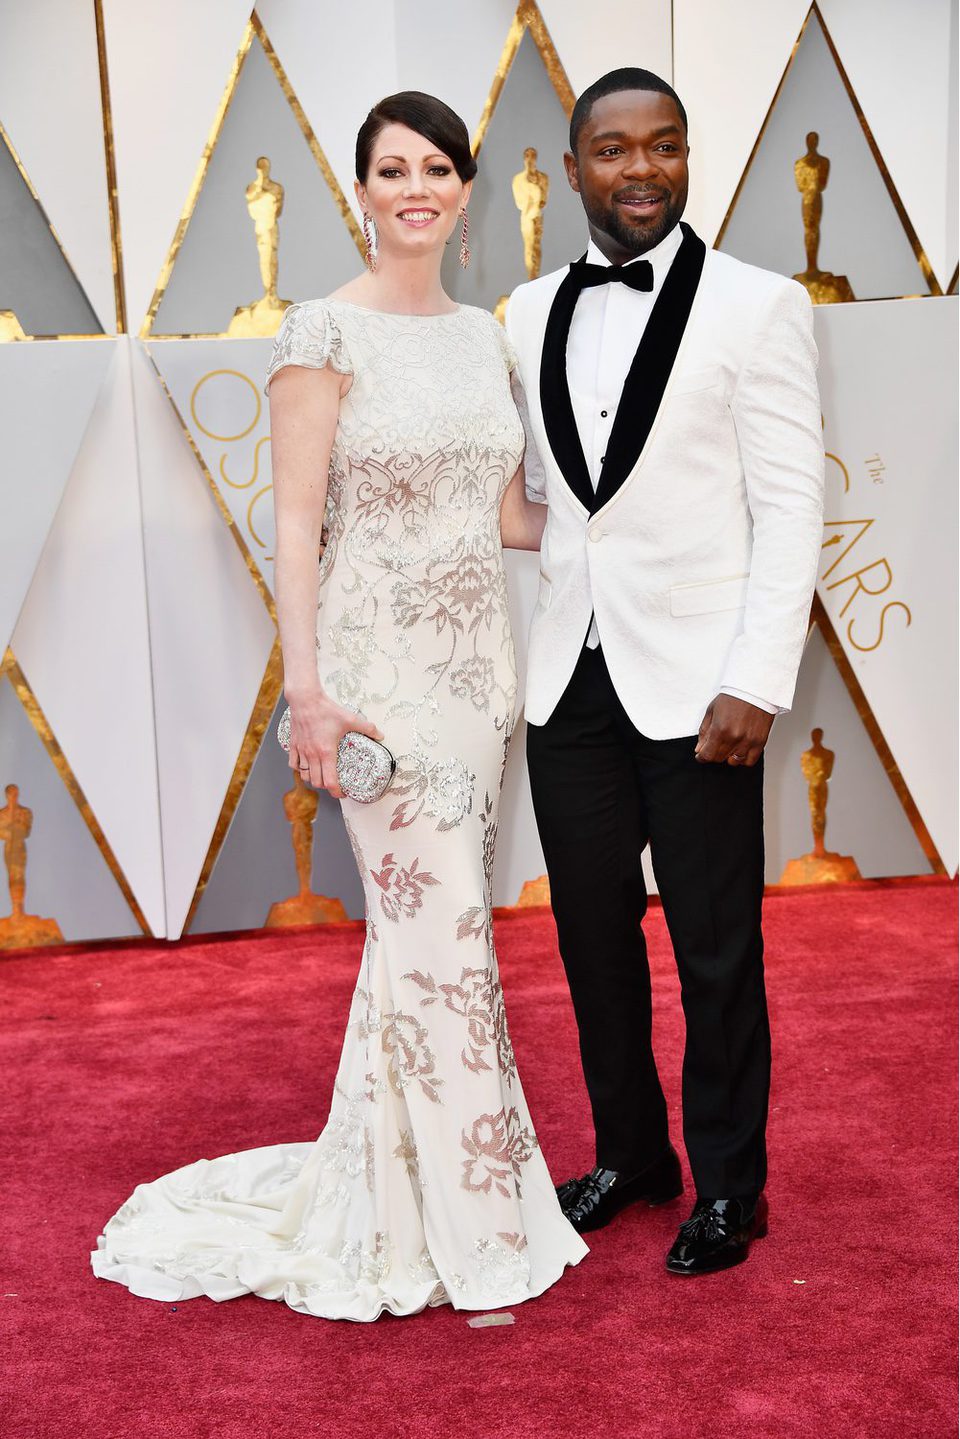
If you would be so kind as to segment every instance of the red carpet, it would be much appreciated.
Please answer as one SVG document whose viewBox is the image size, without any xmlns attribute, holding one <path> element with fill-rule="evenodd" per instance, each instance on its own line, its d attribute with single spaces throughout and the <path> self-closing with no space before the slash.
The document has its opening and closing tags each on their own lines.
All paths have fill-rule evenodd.
<svg viewBox="0 0 960 1439">
<path fill-rule="evenodd" d="M 0 1421 L 5 1439 L 296 1439 L 317 1434 L 341 1439 L 582 1439 L 893 1436 L 955 1435 L 955 889 L 933 886 L 776 896 L 767 903 L 768 975 L 776 1054 L 771 1123 L 771 1233 L 742 1268 L 696 1281 L 667 1277 L 661 1262 L 688 1202 L 626 1215 L 592 1239 L 592 1255 L 541 1299 L 517 1308 L 515 1326 L 476 1330 L 449 1308 L 366 1326 L 326 1323 L 252 1297 L 219 1306 L 199 1299 L 172 1309 L 91 1278 L 86 1257 L 100 1226 L 138 1182 L 196 1158 L 284 1139 L 312 1138 L 322 1127 L 361 942 L 358 930 L 18 958 L 0 964 L 8 1116 L 3 1155 L 5 1246 L 2 1305 L 8 1413 Z M 557 1178 L 593 1162 L 571 1016 L 549 918 L 536 912 L 499 925 L 499 945 L 515 1047 L 543 1147 Z M 676 1113 L 680 1042 L 678 991 L 660 912 L 649 918 L 663 1076 Z"/>
</svg>

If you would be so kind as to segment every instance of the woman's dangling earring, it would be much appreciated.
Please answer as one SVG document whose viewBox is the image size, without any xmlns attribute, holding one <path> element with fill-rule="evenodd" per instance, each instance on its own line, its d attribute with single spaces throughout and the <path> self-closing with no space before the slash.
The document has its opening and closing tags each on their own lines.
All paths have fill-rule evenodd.
<svg viewBox="0 0 960 1439">
<path fill-rule="evenodd" d="M 365 263 L 370 272 L 375 272 L 377 260 L 376 252 L 375 227 L 370 215 L 364 212 L 362 226 L 363 233 L 366 246 Z"/>
<path fill-rule="evenodd" d="M 459 255 L 459 261 L 462 268 L 466 269 L 470 260 L 470 249 L 468 243 L 468 217 L 466 209 L 461 211 L 462 221 L 462 227 L 460 248 Z"/>
</svg>

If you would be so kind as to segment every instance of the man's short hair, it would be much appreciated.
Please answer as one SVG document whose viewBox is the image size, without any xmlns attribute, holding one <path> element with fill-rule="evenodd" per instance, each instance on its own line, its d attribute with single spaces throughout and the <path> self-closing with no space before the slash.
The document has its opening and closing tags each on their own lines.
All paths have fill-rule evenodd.
<svg viewBox="0 0 960 1439">
<path fill-rule="evenodd" d="M 639 90 L 661 93 L 671 97 L 676 105 L 685 133 L 688 129 L 687 117 L 683 104 L 671 85 L 653 72 L 637 67 L 623 67 L 606 73 L 586 89 L 577 99 L 570 119 L 570 148 L 575 156 L 581 130 L 589 118 L 596 101 L 607 95 L 624 91 Z"/>
</svg>

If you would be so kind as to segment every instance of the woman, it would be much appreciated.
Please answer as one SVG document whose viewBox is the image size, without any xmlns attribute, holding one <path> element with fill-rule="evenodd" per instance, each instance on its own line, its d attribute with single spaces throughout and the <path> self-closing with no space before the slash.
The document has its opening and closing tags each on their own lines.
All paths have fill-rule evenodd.
<svg viewBox="0 0 960 1439">
<path fill-rule="evenodd" d="M 366 1320 L 449 1301 L 459 1309 L 486 1309 L 535 1297 L 587 1250 L 563 1217 L 526 1108 L 506 1026 L 491 929 L 491 874 L 501 781 L 513 722 L 516 681 L 501 544 L 538 549 L 546 513 L 524 497 L 522 425 L 510 389 L 511 357 L 502 329 L 487 312 L 453 304 L 440 285 L 444 247 L 462 216 L 461 261 L 466 262 L 466 208 L 476 168 L 462 121 L 437 99 L 407 91 L 374 107 L 357 136 L 357 189 L 370 251 L 368 272 L 330 297 L 288 309 L 268 372 L 277 521 L 276 596 L 291 724 L 290 765 L 340 799 L 366 892 L 367 939 L 327 1125 L 317 1143 L 280 1145 L 196 1164 L 139 1189 L 105 1229 L 94 1271 L 155 1299 L 258 1294 L 312 1314 Z M 335 770 L 338 742 L 351 729 L 383 739 L 399 761 L 394 781 L 381 799 L 366 806 L 342 797 Z M 325 517 L 327 537 L 318 579 L 316 559 Z"/>
</svg>

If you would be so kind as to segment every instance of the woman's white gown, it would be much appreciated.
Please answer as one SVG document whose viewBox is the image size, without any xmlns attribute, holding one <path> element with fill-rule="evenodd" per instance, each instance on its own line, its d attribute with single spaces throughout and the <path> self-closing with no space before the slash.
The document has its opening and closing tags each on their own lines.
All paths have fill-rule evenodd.
<svg viewBox="0 0 960 1439">
<path fill-rule="evenodd" d="M 502 329 L 488 313 L 468 306 L 437 317 L 383 314 L 334 299 L 291 306 L 278 336 L 267 380 L 284 365 L 330 366 L 353 377 L 341 410 L 330 470 L 317 632 L 319 671 L 328 694 L 376 722 L 399 762 L 394 782 L 382 799 L 368 806 L 345 800 L 342 808 L 366 892 L 367 936 L 327 1124 L 316 1142 L 278 1144 L 189 1165 L 138 1188 L 106 1226 L 92 1257 L 94 1272 L 142 1296 L 167 1301 L 206 1295 L 219 1301 L 251 1292 L 317 1316 L 371 1321 L 385 1310 L 403 1315 L 443 1301 L 470 1311 L 515 1304 L 541 1293 L 588 1250 L 561 1213 L 523 1096 L 508 1032 L 491 930 L 491 874 L 503 769 L 513 723 L 516 681 L 499 527 L 501 498 L 521 459 L 525 439 L 509 381 L 513 362 Z"/>
</svg>

